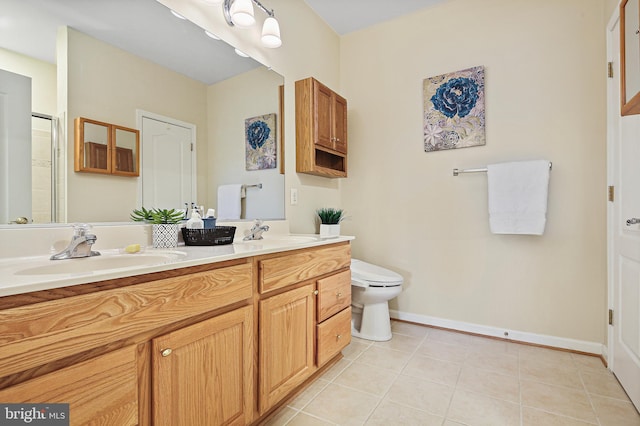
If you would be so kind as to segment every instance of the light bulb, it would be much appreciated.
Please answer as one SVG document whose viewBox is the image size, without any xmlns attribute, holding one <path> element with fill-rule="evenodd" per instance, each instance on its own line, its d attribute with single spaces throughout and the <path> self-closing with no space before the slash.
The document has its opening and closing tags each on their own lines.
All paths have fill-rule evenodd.
<svg viewBox="0 0 640 426">
<path fill-rule="evenodd" d="M 254 12 L 252 0 L 235 0 L 230 8 L 230 12 L 231 18 L 234 24 L 239 27 L 249 27 L 255 23 Z"/>
<path fill-rule="evenodd" d="M 282 43 L 280 36 L 280 31 L 278 22 L 274 17 L 270 16 L 264 21 L 262 32 L 262 36 L 261 39 L 262 43 L 265 47 L 274 48 L 280 47 Z"/>
</svg>

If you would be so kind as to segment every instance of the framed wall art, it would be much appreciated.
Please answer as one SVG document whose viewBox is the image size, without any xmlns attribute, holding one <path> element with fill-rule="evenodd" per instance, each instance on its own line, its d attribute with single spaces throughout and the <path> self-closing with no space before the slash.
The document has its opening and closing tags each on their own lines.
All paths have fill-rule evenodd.
<svg viewBox="0 0 640 426">
<path fill-rule="evenodd" d="M 472 68 L 428 78 L 423 81 L 424 127 L 424 148 L 425 152 L 462 148 L 485 145 L 485 116 L 484 93 L 484 66 L 478 66 Z"/>
</svg>

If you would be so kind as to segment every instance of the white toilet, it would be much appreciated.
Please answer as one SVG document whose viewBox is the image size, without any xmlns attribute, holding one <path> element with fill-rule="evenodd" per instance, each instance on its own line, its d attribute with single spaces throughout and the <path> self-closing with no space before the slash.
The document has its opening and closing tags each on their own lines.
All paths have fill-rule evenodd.
<svg viewBox="0 0 640 426">
<path fill-rule="evenodd" d="M 388 305 L 388 301 L 398 296 L 402 292 L 403 277 L 393 271 L 352 258 L 351 265 L 352 307 L 352 336 L 375 341 L 386 341 L 392 338 Z"/>
</svg>

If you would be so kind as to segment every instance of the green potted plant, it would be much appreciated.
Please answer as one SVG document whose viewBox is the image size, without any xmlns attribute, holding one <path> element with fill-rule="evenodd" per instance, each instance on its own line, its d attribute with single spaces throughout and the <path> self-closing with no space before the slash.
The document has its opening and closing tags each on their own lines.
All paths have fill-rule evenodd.
<svg viewBox="0 0 640 426">
<path fill-rule="evenodd" d="M 148 210 L 143 207 L 138 210 L 134 210 L 130 216 L 133 221 L 143 221 L 152 224 L 152 239 L 154 248 L 170 248 L 177 247 L 178 243 L 179 223 L 183 220 L 184 214 L 182 211 L 171 209 L 160 209 L 156 208 Z"/>
<path fill-rule="evenodd" d="M 315 211 L 320 222 L 320 238 L 333 238 L 340 235 L 340 223 L 345 217 L 343 209 L 327 208 L 322 208 Z"/>
</svg>

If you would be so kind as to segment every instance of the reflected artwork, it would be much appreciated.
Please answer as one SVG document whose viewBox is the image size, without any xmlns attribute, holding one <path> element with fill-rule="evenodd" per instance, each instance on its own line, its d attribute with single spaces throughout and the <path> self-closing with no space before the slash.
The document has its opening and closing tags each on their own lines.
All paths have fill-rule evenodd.
<svg viewBox="0 0 640 426">
<path fill-rule="evenodd" d="M 245 135 L 246 169 L 248 171 L 270 169 L 276 168 L 277 163 L 276 140 L 276 113 L 245 119 Z"/>
</svg>

